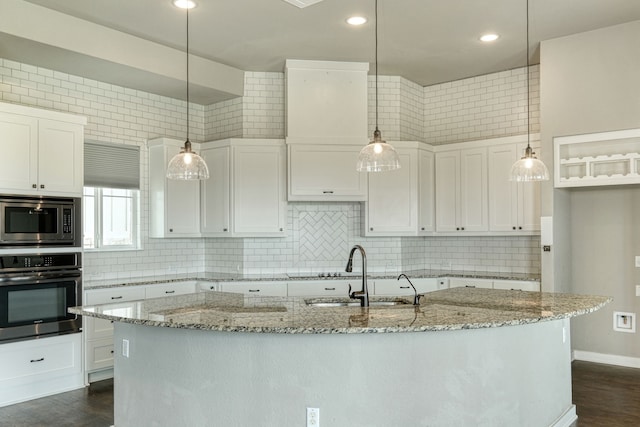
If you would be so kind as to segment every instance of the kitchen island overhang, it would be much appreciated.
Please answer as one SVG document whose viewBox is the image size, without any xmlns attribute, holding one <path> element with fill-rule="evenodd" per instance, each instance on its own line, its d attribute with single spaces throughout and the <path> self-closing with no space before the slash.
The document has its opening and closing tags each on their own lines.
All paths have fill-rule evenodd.
<svg viewBox="0 0 640 427">
<path fill-rule="evenodd" d="M 569 317 L 597 310 L 610 300 L 602 297 L 459 288 L 429 293 L 420 307 L 308 307 L 304 298 L 251 297 L 237 294 L 207 293 L 76 309 L 83 314 L 115 320 L 115 422 L 119 427 L 138 425 L 229 425 L 304 426 L 306 406 L 320 408 L 323 425 L 337 426 L 480 425 L 556 426 L 569 425 L 576 418 L 571 399 Z M 123 357 L 122 340 L 129 342 L 129 357 Z"/>
</svg>

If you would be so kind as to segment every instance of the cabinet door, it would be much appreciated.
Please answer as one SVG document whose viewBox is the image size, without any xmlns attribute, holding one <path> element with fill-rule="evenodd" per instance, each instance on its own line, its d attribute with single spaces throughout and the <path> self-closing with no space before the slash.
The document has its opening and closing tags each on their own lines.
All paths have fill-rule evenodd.
<svg viewBox="0 0 640 427">
<path fill-rule="evenodd" d="M 165 237 L 200 237 L 200 189 L 198 180 L 176 180 L 164 178 L 166 187 L 165 210 Z M 166 153 L 165 169 L 172 157 L 181 150 L 177 147 L 169 146 L 165 147 Z"/>
<path fill-rule="evenodd" d="M 510 181 L 510 173 L 511 167 L 517 159 L 518 154 L 516 145 L 510 144 L 489 147 L 488 171 L 489 183 L 489 207 L 490 231 L 517 231 L 518 227 L 518 183 Z"/>
<path fill-rule="evenodd" d="M 18 192 L 31 193 L 36 192 L 38 176 L 37 170 L 38 140 L 38 120 L 27 116 L 5 113 L 0 113 L 0 149 L 2 153 L 0 157 L 0 169 L 2 173 L 0 177 L 0 191 L 8 193 L 14 193 Z M 64 169 L 64 163 L 58 166 Z"/>
<path fill-rule="evenodd" d="M 41 193 L 78 195 L 82 195 L 84 163 L 83 151 L 84 145 L 83 126 L 69 123 L 40 119 L 38 130 L 38 188 Z"/>
<path fill-rule="evenodd" d="M 397 151 L 400 158 L 401 168 L 396 170 L 380 173 L 374 173 L 369 176 L 368 193 L 368 200 L 365 205 L 365 236 L 386 236 L 417 235 L 418 206 L 417 193 L 418 182 L 417 161 L 417 150 L 403 149 L 398 148 Z"/>
<path fill-rule="evenodd" d="M 541 182 L 523 182 L 518 184 L 518 227 L 523 231 L 529 231 L 540 232 L 540 221 L 541 211 L 540 200 L 541 196 L 540 192 Z M 539 159 L 540 157 L 540 142 L 532 142 L 531 146 Z M 526 148 L 526 144 L 518 144 L 518 151 L 520 157 Z"/>
<path fill-rule="evenodd" d="M 249 236 L 253 235 L 268 236 L 281 236 L 285 235 L 286 207 L 286 202 L 284 194 L 285 178 L 285 159 L 283 146 L 233 146 L 232 179 L 233 184 L 232 195 L 233 199 L 232 203 L 233 233 L 238 236 Z"/>
<path fill-rule="evenodd" d="M 435 197 L 435 186 L 434 155 L 432 152 L 424 150 L 418 150 L 418 174 L 419 178 L 418 185 L 418 198 L 419 202 L 418 209 L 418 230 L 419 234 L 429 234 L 435 230 L 435 217 L 434 213 Z"/>
<path fill-rule="evenodd" d="M 488 215 L 487 205 L 488 197 L 487 164 L 487 152 L 486 148 L 461 150 L 460 157 L 460 227 L 462 230 L 475 232 L 488 230 Z"/>
<path fill-rule="evenodd" d="M 367 197 L 367 174 L 356 170 L 357 159 L 361 146 L 320 145 L 312 144 L 288 144 L 288 201 L 365 201 Z"/>
<path fill-rule="evenodd" d="M 230 216 L 230 147 L 205 148 L 200 152 L 208 166 L 210 173 L 210 178 L 202 182 L 201 189 L 201 198 L 202 216 L 201 231 L 204 236 L 209 237 L 218 237 L 229 236 L 231 231 Z"/>
<path fill-rule="evenodd" d="M 459 226 L 459 217 L 458 217 L 460 193 L 460 151 L 451 151 L 447 152 L 436 153 L 435 158 L 436 168 L 435 166 L 436 202 L 436 227 L 437 231 L 444 232 L 456 231 Z"/>
</svg>

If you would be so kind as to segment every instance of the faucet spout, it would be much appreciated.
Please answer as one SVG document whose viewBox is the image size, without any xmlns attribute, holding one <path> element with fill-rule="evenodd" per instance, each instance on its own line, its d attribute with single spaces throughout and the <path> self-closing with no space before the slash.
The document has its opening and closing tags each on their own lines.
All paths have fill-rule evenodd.
<svg viewBox="0 0 640 427">
<path fill-rule="evenodd" d="M 422 295 L 418 294 L 416 289 L 415 287 L 409 278 L 406 274 L 403 273 L 398 276 L 397 280 L 400 280 L 401 277 L 404 277 L 409 283 L 413 289 L 414 291 L 414 300 L 413 304 L 415 305 L 419 305 L 420 301 L 420 297 L 422 297 Z"/>
<path fill-rule="evenodd" d="M 362 290 L 352 292 L 349 289 L 349 297 L 353 299 L 359 299 L 362 307 L 369 307 L 369 294 L 367 282 L 366 252 L 363 247 L 359 245 L 354 245 L 350 252 L 347 265 L 345 271 L 348 272 L 352 272 L 353 262 L 353 257 L 356 250 L 360 252 L 362 260 Z"/>
</svg>

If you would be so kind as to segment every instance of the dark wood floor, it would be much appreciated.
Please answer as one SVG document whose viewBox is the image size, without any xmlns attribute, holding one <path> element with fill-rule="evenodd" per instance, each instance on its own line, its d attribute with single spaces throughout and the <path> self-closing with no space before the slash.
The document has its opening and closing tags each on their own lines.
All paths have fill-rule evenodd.
<svg viewBox="0 0 640 427">
<path fill-rule="evenodd" d="M 576 361 L 572 363 L 573 383 L 573 401 L 576 405 L 579 419 L 573 426 L 586 427 L 630 427 L 640 426 L 640 369 L 627 368 Z M 90 387 L 6 407 L 0 409 L 0 426 L 5 427 L 110 427 L 113 423 L 113 380 L 106 380 L 94 383 Z"/>
</svg>

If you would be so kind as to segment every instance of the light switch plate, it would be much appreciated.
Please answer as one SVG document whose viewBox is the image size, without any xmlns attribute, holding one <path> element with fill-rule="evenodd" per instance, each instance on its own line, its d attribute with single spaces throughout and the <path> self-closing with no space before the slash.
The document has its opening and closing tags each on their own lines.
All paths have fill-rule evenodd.
<svg viewBox="0 0 640 427">
<path fill-rule="evenodd" d="M 636 293 L 635 291 L 636 296 L 640 296 L 640 285 L 636 285 Z"/>
<path fill-rule="evenodd" d="M 639 267 L 640 269 L 640 256 L 635 256 L 635 267 Z"/>
</svg>

